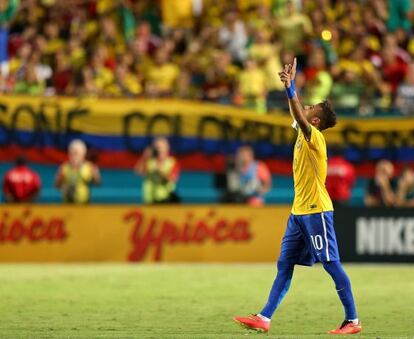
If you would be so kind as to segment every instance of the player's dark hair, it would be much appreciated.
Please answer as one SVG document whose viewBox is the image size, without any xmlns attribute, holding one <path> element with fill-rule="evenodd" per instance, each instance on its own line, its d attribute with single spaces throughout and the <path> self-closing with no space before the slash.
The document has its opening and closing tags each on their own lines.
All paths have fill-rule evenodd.
<svg viewBox="0 0 414 339">
<path fill-rule="evenodd" d="M 332 105 L 329 100 L 326 100 L 321 103 L 320 102 L 321 111 L 321 115 L 320 117 L 321 121 L 320 126 L 320 130 L 324 130 L 335 126 L 337 122 L 337 117 Z"/>
</svg>

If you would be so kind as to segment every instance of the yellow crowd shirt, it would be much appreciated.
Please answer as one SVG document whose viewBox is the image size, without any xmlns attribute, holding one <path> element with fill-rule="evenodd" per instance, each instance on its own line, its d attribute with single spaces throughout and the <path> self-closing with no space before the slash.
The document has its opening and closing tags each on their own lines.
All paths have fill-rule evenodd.
<svg viewBox="0 0 414 339">
<path fill-rule="evenodd" d="M 266 78 L 264 72 L 259 69 L 254 69 L 250 70 L 245 70 L 240 73 L 239 83 L 240 85 L 240 91 L 242 95 L 246 97 L 250 96 L 255 97 L 261 97 L 264 95 L 266 88 Z"/>
<path fill-rule="evenodd" d="M 161 5 L 161 10 L 163 22 L 167 27 L 171 27 L 178 28 L 176 27 L 186 28 L 190 28 L 193 23 L 193 5 L 192 0 L 181 0 L 177 1 L 169 0 L 162 0 Z"/>
<path fill-rule="evenodd" d="M 162 65 L 153 65 L 148 71 L 147 80 L 154 85 L 160 90 L 165 91 L 173 91 L 175 83 L 179 75 L 179 67 L 172 63 L 166 63 Z"/>
<path fill-rule="evenodd" d="M 325 186 L 325 182 L 327 174 L 327 152 L 325 140 L 323 134 L 311 124 L 311 136 L 309 141 L 306 140 L 302 131 L 298 127 L 298 134 L 294 149 L 293 167 L 294 185 L 295 196 L 292 208 L 292 214 L 299 215 L 318 213 L 326 211 L 333 211 L 333 206 L 330 198 Z"/>
</svg>

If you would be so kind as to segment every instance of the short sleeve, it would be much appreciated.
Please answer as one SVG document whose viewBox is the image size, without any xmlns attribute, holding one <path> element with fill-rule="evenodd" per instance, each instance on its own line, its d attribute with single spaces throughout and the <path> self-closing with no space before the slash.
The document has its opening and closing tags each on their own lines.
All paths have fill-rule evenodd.
<svg viewBox="0 0 414 339">
<path fill-rule="evenodd" d="M 318 151 L 322 150 L 325 145 L 325 142 L 323 134 L 316 128 L 312 125 L 310 125 L 311 127 L 311 135 L 309 140 L 307 140 L 307 141 L 311 148 Z"/>
<path fill-rule="evenodd" d="M 267 183 L 271 183 L 271 174 L 267 166 L 262 162 L 258 162 L 257 167 L 257 171 L 259 180 L 264 183 L 269 184 Z"/>
<path fill-rule="evenodd" d="M 173 165 L 168 176 L 170 181 L 176 182 L 178 180 L 180 172 L 180 169 L 178 163 L 175 158 L 171 158 L 173 159 Z"/>
</svg>

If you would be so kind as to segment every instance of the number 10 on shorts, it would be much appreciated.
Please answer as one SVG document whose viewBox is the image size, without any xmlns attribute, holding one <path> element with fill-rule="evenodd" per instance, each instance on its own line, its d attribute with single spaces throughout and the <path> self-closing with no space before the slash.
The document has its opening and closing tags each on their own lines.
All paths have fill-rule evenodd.
<svg viewBox="0 0 414 339">
<path fill-rule="evenodd" d="M 321 235 L 314 235 L 316 236 L 310 235 L 313 247 L 317 250 L 321 250 L 323 247 L 323 240 Z"/>
</svg>

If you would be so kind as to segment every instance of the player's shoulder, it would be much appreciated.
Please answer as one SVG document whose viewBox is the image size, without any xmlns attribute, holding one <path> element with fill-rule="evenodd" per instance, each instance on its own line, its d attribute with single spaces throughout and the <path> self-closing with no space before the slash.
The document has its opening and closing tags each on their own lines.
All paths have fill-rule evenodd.
<svg viewBox="0 0 414 339">
<path fill-rule="evenodd" d="M 311 125 L 311 130 L 310 137 L 308 141 L 309 148 L 311 151 L 315 151 L 321 154 L 327 153 L 326 152 L 326 142 L 323 133 L 315 127 L 316 126 Z"/>
<path fill-rule="evenodd" d="M 314 132 L 318 134 L 318 135 L 322 135 L 323 137 L 323 134 L 318 128 L 311 124 L 309 124 L 312 132 Z"/>
<path fill-rule="evenodd" d="M 313 136 L 314 140 L 316 137 L 317 139 L 325 141 L 325 138 L 323 134 L 319 129 L 312 125 L 310 125 L 311 131 L 311 139 Z"/>
</svg>

